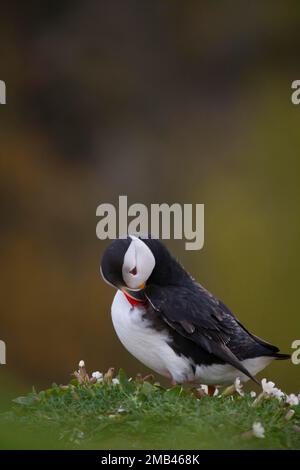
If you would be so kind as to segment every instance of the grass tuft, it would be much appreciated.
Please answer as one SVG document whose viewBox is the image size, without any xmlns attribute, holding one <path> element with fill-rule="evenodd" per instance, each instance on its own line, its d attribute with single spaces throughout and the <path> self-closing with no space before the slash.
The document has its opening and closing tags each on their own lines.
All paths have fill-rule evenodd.
<svg viewBox="0 0 300 470">
<path fill-rule="evenodd" d="M 282 400 L 271 398 L 261 400 L 257 406 L 253 406 L 254 399 L 249 394 L 211 397 L 206 395 L 198 399 L 194 390 L 188 390 L 180 386 L 166 389 L 153 382 L 150 375 L 145 381 L 140 375 L 135 379 L 128 379 L 124 371 L 120 370 L 115 378 L 113 368 L 98 381 L 88 376 L 84 367 L 79 369 L 71 383 L 62 387 L 54 383 L 51 388 L 38 392 L 34 390 L 27 395 L 14 400 L 12 410 L 0 417 L 0 433 L 1 447 L 13 448 L 135 449 L 300 449 L 300 405 L 291 408 Z M 256 437 L 253 431 L 253 423 L 261 423 L 264 429 L 264 438 Z"/>
</svg>

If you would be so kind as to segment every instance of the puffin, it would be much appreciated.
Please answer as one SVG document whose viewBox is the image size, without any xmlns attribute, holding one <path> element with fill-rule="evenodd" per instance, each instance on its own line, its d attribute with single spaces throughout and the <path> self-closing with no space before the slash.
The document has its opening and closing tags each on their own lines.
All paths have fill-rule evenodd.
<svg viewBox="0 0 300 470">
<path fill-rule="evenodd" d="M 113 240 L 103 253 L 100 268 L 101 275 L 106 282 L 117 289 L 111 308 L 112 321 L 116 334 L 123 345 L 135 358 L 158 374 L 171 380 L 171 384 L 205 384 L 212 390 L 217 386 L 233 384 L 238 377 L 242 383 L 250 379 L 259 384 L 255 376 L 274 360 L 288 359 L 291 355 L 279 353 L 278 348 L 248 331 L 225 304 L 194 279 L 170 253 L 159 239 L 129 235 L 125 237 Z"/>
</svg>

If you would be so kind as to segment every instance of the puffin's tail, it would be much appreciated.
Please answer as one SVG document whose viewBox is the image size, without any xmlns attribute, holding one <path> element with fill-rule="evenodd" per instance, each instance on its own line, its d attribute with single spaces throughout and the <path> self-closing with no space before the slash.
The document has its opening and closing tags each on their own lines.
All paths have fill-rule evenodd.
<svg viewBox="0 0 300 470">
<path fill-rule="evenodd" d="M 272 356 L 276 359 L 274 360 L 286 360 L 291 358 L 291 355 L 289 354 L 277 353 Z"/>
<path fill-rule="evenodd" d="M 274 345 L 263 340 L 257 336 L 252 334 L 250 334 L 252 337 L 256 342 L 258 344 L 264 349 L 259 351 L 259 355 L 263 356 L 264 355 L 272 357 L 276 360 L 286 360 L 291 358 L 291 355 L 289 354 L 280 353 L 278 347 Z M 266 354 L 263 353 L 266 352 Z"/>
</svg>

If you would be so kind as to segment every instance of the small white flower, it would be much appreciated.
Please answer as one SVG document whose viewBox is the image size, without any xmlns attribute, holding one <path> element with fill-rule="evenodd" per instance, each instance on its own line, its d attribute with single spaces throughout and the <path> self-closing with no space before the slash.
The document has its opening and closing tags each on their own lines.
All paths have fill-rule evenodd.
<svg viewBox="0 0 300 470">
<path fill-rule="evenodd" d="M 263 378 L 261 382 L 263 391 L 267 394 L 270 395 L 273 393 L 273 390 L 275 386 L 275 383 L 270 381 L 268 382 L 266 378 Z"/>
<path fill-rule="evenodd" d="M 117 378 L 113 378 L 112 380 L 112 384 L 115 385 L 119 385 L 120 383 L 119 379 Z"/>
<path fill-rule="evenodd" d="M 286 403 L 290 405 L 291 406 L 297 406 L 299 403 L 299 399 L 295 394 L 291 394 L 286 397 Z"/>
<path fill-rule="evenodd" d="M 253 422 L 252 431 L 254 436 L 258 438 L 264 438 L 265 436 L 265 430 L 263 426 L 260 422 L 255 422 L 254 424 Z"/>
<path fill-rule="evenodd" d="M 256 396 L 256 392 L 255 391 L 251 391 L 250 394 L 251 398 L 255 398 Z"/>
<path fill-rule="evenodd" d="M 219 389 L 217 388 L 215 388 L 215 390 L 213 394 L 214 398 L 215 397 L 219 395 Z"/>
<path fill-rule="evenodd" d="M 265 378 L 261 380 L 263 391 L 263 392 L 268 395 L 276 398 L 280 400 L 285 395 L 279 388 L 275 387 L 275 383 L 271 381 L 268 382 Z"/>
<path fill-rule="evenodd" d="M 82 360 L 80 360 L 79 363 L 79 367 L 81 368 L 85 367 L 85 362 Z"/>
<path fill-rule="evenodd" d="M 285 395 L 281 390 L 275 387 L 273 390 L 272 396 L 273 396 L 279 400 L 281 400 Z"/>
<path fill-rule="evenodd" d="M 234 386 L 236 391 L 240 396 L 244 396 L 244 393 L 242 389 L 243 386 L 242 385 L 239 377 L 238 376 L 235 380 Z"/>
<path fill-rule="evenodd" d="M 92 373 L 92 377 L 97 380 L 98 384 L 99 383 L 103 381 L 103 374 L 101 372 L 97 371 L 96 371 Z"/>
</svg>

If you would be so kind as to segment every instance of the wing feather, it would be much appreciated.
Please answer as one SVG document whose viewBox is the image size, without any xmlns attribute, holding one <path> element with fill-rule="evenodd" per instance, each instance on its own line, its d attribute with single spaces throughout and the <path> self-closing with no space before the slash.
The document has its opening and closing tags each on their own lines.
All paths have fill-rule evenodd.
<svg viewBox="0 0 300 470">
<path fill-rule="evenodd" d="M 153 285 L 147 286 L 145 294 L 154 309 L 159 312 L 166 323 L 180 334 L 202 347 L 206 351 L 214 355 L 220 359 L 236 368 L 253 380 L 259 383 L 244 366 L 230 348 L 230 342 L 233 336 L 238 334 L 242 328 L 231 312 L 227 312 L 224 308 L 222 304 L 200 285 L 195 283 L 192 289 L 185 287 L 168 286 L 164 287 Z"/>
</svg>

